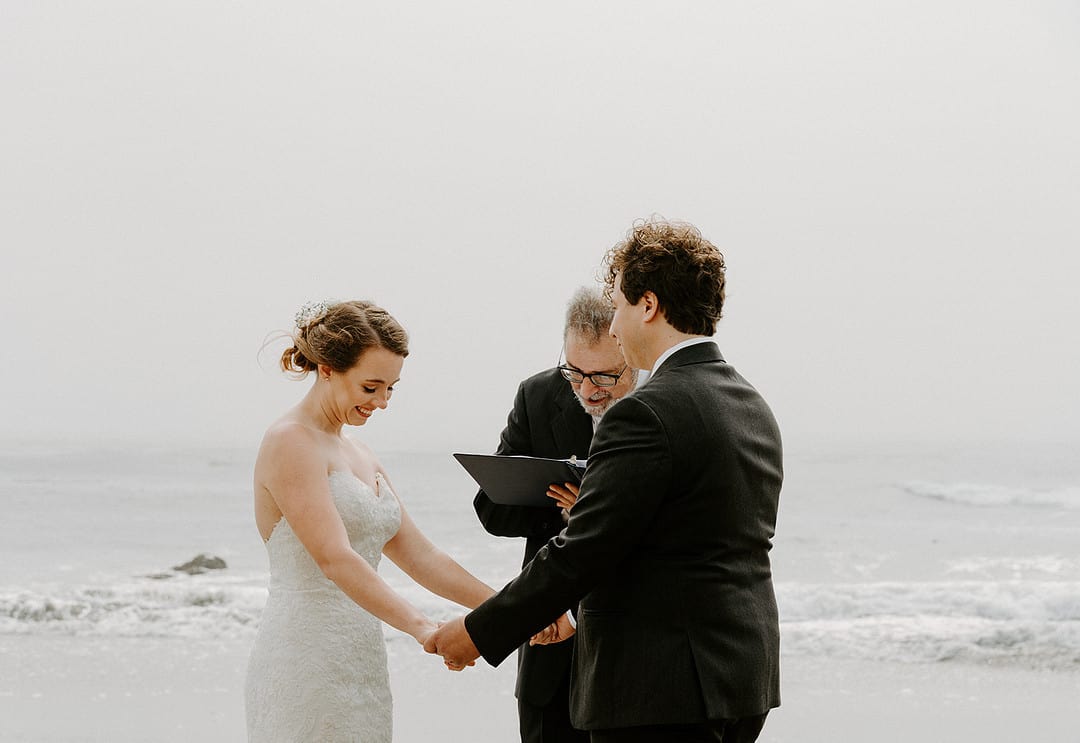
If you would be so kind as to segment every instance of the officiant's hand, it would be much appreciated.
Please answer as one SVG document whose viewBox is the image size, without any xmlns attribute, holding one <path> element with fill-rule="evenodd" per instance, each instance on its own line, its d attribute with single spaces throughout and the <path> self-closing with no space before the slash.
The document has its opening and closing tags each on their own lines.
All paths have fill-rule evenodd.
<svg viewBox="0 0 1080 743">
<path fill-rule="evenodd" d="M 576 502 L 580 490 L 579 486 L 568 482 L 561 485 L 554 483 L 550 484 L 546 493 L 547 496 L 555 500 L 558 504 L 565 512 L 569 512 Z"/>
<path fill-rule="evenodd" d="M 469 666 L 474 665 L 480 654 L 468 633 L 464 621 L 464 615 L 439 626 L 437 630 L 429 636 L 423 647 L 428 653 L 435 653 L 443 657 L 448 669 L 455 671 L 460 671 Z"/>
<path fill-rule="evenodd" d="M 568 613 L 564 613 L 552 624 L 532 637 L 529 642 L 530 645 L 546 645 L 561 642 L 571 637 L 576 632 L 576 628 L 572 624 Z"/>
</svg>

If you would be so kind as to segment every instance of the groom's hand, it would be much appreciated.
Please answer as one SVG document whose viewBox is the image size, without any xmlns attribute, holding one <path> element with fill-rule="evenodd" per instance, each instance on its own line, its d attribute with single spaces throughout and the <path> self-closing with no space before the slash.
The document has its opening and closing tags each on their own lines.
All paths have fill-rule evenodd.
<svg viewBox="0 0 1080 743">
<path fill-rule="evenodd" d="M 473 665 L 480 654 L 468 633 L 464 623 L 464 615 L 443 624 L 433 633 L 429 637 L 424 646 L 425 651 L 438 654 L 443 657 L 446 664 L 450 670 L 459 671 L 468 666 Z"/>
</svg>

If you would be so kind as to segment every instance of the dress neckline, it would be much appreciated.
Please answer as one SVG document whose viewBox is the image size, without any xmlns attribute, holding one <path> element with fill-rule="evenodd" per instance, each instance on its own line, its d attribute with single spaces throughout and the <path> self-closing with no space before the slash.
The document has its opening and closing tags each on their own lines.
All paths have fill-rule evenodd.
<svg viewBox="0 0 1080 743">
<path fill-rule="evenodd" d="M 364 486 L 371 491 L 377 498 L 381 496 L 381 485 L 385 484 L 384 478 L 380 472 L 376 472 L 375 477 L 375 486 L 373 486 L 350 470 L 346 469 L 333 469 L 328 471 L 328 480 L 337 475 L 353 480 Z"/>
</svg>

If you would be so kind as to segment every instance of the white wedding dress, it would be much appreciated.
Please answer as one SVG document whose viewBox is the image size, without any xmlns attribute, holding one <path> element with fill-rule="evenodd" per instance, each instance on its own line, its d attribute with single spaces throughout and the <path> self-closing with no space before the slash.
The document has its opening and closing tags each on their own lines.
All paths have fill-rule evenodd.
<svg viewBox="0 0 1080 743">
<path fill-rule="evenodd" d="M 390 743 L 392 736 L 392 703 L 381 621 L 359 607 L 323 574 L 283 517 L 266 541 L 270 568 L 270 590 L 248 666 L 245 694 L 248 738 L 251 743 Z M 376 490 L 347 471 L 329 474 L 330 493 L 340 513 L 353 549 L 377 569 L 383 546 L 397 533 L 401 517 L 397 499 L 381 475 L 376 477 Z"/>
</svg>

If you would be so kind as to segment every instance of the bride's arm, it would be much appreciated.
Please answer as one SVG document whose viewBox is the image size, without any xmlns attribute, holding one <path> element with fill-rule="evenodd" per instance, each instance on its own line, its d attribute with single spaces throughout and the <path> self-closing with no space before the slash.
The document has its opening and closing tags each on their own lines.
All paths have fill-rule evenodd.
<svg viewBox="0 0 1080 743">
<path fill-rule="evenodd" d="M 495 593 L 494 589 L 478 579 L 430 541 L 418 528 L 403 507 L 401 527 L 395 537 L 384 546 L 383 553 L 416 582 L 433 593 L 470 609 L 474 608 Z"/>
<path fill-rule="evenodd" d="M 423 642 L 436 625 L 386 584 L 366 560 L 353 550 L 340 516 L 330 495 L 326 461 L 309 430 L 294 424 L 286 424 L 270 431 L 264 441 L 256 469 L 257 487 L 265 487 L 299 539 L 325 576 L 361 607 L 381 620 Z"/>
<path fill-rule="evenodd" d="M 383 553 L 416 582 L 433 593 L 470 609 L 474 608 L 495 593 L 494 589 L 479 580 L 428 539 L 412 520 L 399 498 L 401 510 L 401 525 L 397 534 L 383 547 Z"/>
</svg>

